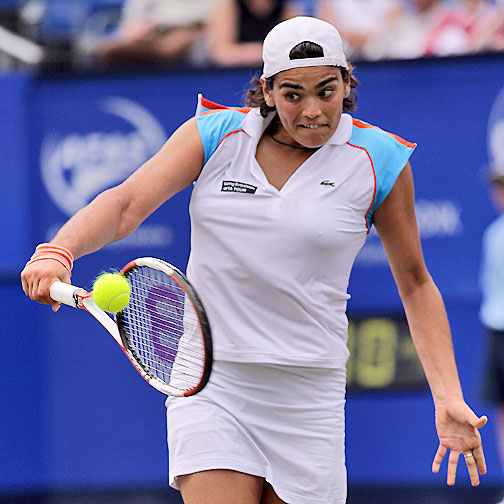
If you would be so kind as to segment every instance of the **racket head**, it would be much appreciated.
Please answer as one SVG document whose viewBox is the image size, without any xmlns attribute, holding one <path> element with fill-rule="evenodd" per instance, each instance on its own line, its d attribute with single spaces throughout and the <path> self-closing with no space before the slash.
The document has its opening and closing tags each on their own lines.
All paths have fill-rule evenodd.
<svg viewBox="0 0 504 504">
<path fill-rule="evenodd" d="M 145 257 L 136 259 L 125 266 L 121 272 L 128 280 L 131 286 L 130 301 L 126 307 L 115 315 L 121 339 L 127 354 L 144 377 L 152 386 L 166 394 L 174 396 L 188 396 L 196 394 L 203 389 L 209 380 L 213 361 L 212 338 L 207 316 L 200 298 L 186 276 L 174 266 L 157 258 Z"/>
</svg>

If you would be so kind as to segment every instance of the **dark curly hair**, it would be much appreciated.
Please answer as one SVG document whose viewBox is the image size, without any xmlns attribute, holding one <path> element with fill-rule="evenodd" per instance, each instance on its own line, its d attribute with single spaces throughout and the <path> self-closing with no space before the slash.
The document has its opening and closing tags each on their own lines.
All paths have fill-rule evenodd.
<svg viewBox="0 0 504 504">
<path fill-rule="evenodd" d="M 254 107 L 259 107 L 261 115 L 265 118 L 271 112 L 277 109 L 274 107 L 270 107 L 266 104 L 260 79 L 256 76 L 251 81 L 251 88 L 246 91 L 245 100 L 247 106 Z M 349 96 L 343 99 L 343 111 L 348 112 L 356 109 L 357 96 L 355 90 L 359 83 L 357 79 L 353 74 L 353 68 L 349 61 L 347 67 L 339 67 L 344 83 L 350 82 L 350 86 L 351 90 Z M 306 41 L 295 46 L 291 51 L 289 55 L 290 59 L 318 58 L 324 56 L 323 48 L 319 45 L 312 42 Z M 273 89 L 275 75 L 265 79 L 267 89 Z"/>
</svg>

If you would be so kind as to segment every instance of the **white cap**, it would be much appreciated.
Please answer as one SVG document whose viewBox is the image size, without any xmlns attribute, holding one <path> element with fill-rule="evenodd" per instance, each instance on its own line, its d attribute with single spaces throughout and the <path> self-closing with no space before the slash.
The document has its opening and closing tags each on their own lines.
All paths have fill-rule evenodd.
<svg viewBox="0 0 504 504">
<path fill-rule="evenodd" d="M 263 45 L 263 77 L 268 78 L 282 71 L 294 68 L 325 65 L 346 67 L 347 63 L 343 48 L 342 40 L 338 31 L 332 24 L 313 17 L 303 16 L 298 16 L 279 23 L 265 37 Z M 289 55 L 292 49 L 299 44 L 306 41 L 316 43 L 322 47 L 324 56 L 316 58 L 290 59 Z"/>
</svg>

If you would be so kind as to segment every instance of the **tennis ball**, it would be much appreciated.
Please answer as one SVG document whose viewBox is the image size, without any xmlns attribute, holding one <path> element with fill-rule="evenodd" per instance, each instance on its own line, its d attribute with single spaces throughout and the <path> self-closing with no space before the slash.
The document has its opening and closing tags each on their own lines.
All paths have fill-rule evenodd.
<svg viewBox="0 0 504 504">
<path fill-rule="evenodd" d="M 119 312 L 125 308 L 129 301 L 131 289 L 128 281 L 123 275 L 116 273 L 104 273 L 96 278 L 94 282 L 92 294 L 95 302 L 98 307 L 105 311 L 113 313 Z"/>
</svg>

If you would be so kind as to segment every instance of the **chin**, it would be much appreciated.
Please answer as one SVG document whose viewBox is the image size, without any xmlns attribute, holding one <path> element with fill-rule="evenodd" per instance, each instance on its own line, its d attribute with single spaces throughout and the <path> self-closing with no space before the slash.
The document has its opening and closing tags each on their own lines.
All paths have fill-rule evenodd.
<svg viewBox="0 0 504 504">
<path fill-rule="evenodd" d="M 331 136 L 327 134 L 327 129 L 325 134 L 316 134 L 303 131 L 298 137 L 300 138 L 295 140 L 304 147 L 311 148 L 317 148 L 321 147 L 328 141 Z"/>
<path fill-rule="evenodd" d="M 313 142 L 307 143 L 309 142 L 304 142 L 302 145 L 307 148 L 314 149 L 316 149 L 321 147 L 327 142 L 323 141 L 325 142 Z"/>
<path fill-rule="evenodd" d="M 305 147 L 310 148 L 320 148 L 330 139 L 325 137 L 321 138 L 319 137 L 315 139 L 314 138 L 310 139 L 304 139 L 297 142 L 299 143 Z"/>
</svg>

